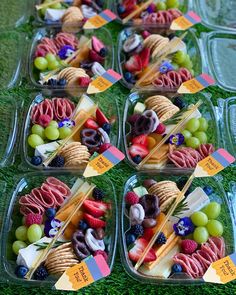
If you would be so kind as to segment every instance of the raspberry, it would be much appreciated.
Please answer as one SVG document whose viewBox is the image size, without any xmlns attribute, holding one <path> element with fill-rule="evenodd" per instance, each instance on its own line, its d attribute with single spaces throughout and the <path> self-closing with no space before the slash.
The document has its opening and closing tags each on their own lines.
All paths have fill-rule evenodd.
<svg viewBox="0 0 236 295">
<path fill-rule="evenodd" d="M 127 204 L 132 205 L 137 204 L 139 202 L 139 198 L 137 194 L 133 192 L 128 192 L 125 196 L 125 200 Z"/>
<path fill-rule="evenodd" d="M 78 79 L 78 83 L 80 87 L 86 87 L 90 84 L 91 80 L 89 77 L 79 77 Z"/>
<path fill-rule="evenodd" d="M 106 252 L 101 250 L 98 250 L 94 252 L 94 257 L 98 255 L 102 255 L 107 262 L 108 260 L 108 256 Z"/>
<path fill-rule="evenodd" d="M 45 114 L 45 116 L 43 113 L 41 116 L 40 114 L 39 121 L 39 125 L 41 125 L 43 127 L 47 127 L 51 120 L 50 116 Z"/>
<path fill-rule="evenodd" d="M 163 134 L 166 130 L 166 126 L 162 123 L 160 123 L 157 128 L 154 132 L 158 134 Z"/>
<path fill-rule="evenodd" d="M 181 248 L 183 253 L 186 254 L 192 254 L 197 249 L 198 245 L 194 240 L 186 239 L 187 240 L 183 240 L 181 243 Z"/>
<path fill-rule="evenodd" d="M 147 240 L 148 241 L 150 241 L 154 234 L 153 229 L 151 228 L 146 228 L 145 227 L 144 232 L 143 238 Z"/>
<path fill-rule="evenodd" d="M 143 39 L 145 39 L 151 35 L 151 33 L 147 31 L 143 31 L 142 34 Z"/>
<path fill-rule="evenodd" d="M 38 225 L 42 224 L 43 219 L 42 215 L 38 214 L 31 213 L 27 214 L 27 215 L 25 219 L 25 223 L 27 227 L 28 227 L 34 224 L 38 224 Z"/>
</svg>

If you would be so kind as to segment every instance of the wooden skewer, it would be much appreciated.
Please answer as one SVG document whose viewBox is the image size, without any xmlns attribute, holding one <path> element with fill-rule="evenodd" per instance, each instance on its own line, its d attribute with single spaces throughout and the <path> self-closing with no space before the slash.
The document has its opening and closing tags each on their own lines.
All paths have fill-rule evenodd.
<svg viewBox="0 0 236 295">
<path fill-rule="evenodd" d="M 183 118 L 160 142 L 156 145 L 142 161 L 136 167 L 139 171 L 142 167 L 152 156 L 169 138 L 171 135 L 176 133 L 180 131 L 180 130 L 183 126 L 187 120 L 199 107 L 202 103 L 202 102 L 200 99 L 192 108 L 185 113 Z"/>
<path fill-rule="evenodd" d="M 76 207 L 71 213 L 66 220 L 62 227 L 61 227 L 56 235 L 48 245 L 33 268 L 29 271 L 26 277 L 29 281 L 31 279 L 33 275 L 36 270 L 40 265 L 47 257 L 49 253 L 49 252 L 57 240 L 61 235 L 64 231 L 74 216 L 79 210 L 83 204 L 83 203 L 88 197 L 92 191 L 95 187 L 95 185 L 91 185 L 90 189 L 89 190 L 82 198 Z"/>
<path fill-rule="evenodd" d="M 184 196 L 186 192 L 192 183 L 195 177 L 194 174 L 192 174 L 186 183 L 184 187 L 180 193 L 178 195 L 175 201 L 165 218 L 160 227 L 156 232 L 141 255 L 141 256 L 136 264 L 134 268 L 135 268 L 137 271 L 143 262 L 147 254 L 150 250 L 154 244 L 157 238 L 162 231 L 164 227 L 168 221 L 169 218 L 173 213 L 177 206 Z"/>
<path fill-rule="evenodd" d="M 60 3 L 65 1 L 63 0 L 55 0 L 53 1 L 48 3 L 44 3 L 40 5 L 37 5 L 35 6 L 37 10 L 42 10 L 40 9 L 46 8 L 54 4 Z"/>
<path fill-rule="evenodd" d="M 125 24 L 137 14 L 141 12 L 149 6 L 153 1 L 154 0 L 150 0 L 146 2 L 141 5 L 140 6 L 139 8 L 135 10 L 130 14 L 123 19 L 122 22 L 124 24 Z"/>
</svg>

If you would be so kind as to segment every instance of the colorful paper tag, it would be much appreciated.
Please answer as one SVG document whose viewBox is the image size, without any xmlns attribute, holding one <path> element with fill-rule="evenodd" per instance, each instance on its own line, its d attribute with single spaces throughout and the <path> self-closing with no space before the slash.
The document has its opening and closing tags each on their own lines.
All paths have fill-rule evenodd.
<svg viewBox="0 0 236 295">
<path fill-rule="evenodd" d="M 216 151 L 206 158 L 199 162 L 194 172 L 194 176 L 197 177 L 207 177 L 216 175 L 218 173 L 227 167 L 235 161 L 235 158 L 231 155 L 225 150 L 221 148 Z"/>
<path fill-rule="evenodd" d="M 85 23 L 83 27 L 85 29 L 96 29 L 102 27 L 112 21 L 116 19 L 117 17 L 115 14 L 110 11 L 110 10 L 107 9 L 101 12 L 101 13 L 94 16 L 88 19 Z"/>
<path fill-rule="evenodd" d="M 109 275 L 110 273 L 110 269 L 102 255 L 98 255 L 94 257 L 91 256 L 84 260 L 80 263 L 74 266 L 67 269 L 55 284 L 55 288 L 58 290 L 76 291 L 97 281 Z"/>
<path fill-rule="evenodd" d="M 103 75 L 99 76 L 89 84 L 87 91 L 88 94 L 93 94 L 103 92 L 105 91 L 117 82 L 122 78 L 121 75 L 120 75 L 111 69 L 108 69 Z"/>
<path fill-rule="evenodd" d="M 206 272 L 203 277 L 204 281 L 212 283 L 225 284 L 236 279 L 236 253 L 232 254 L 219 260 L 211 264 L 207 271 Z"/>
<path fill-rule="evenodd" d="M 119 150 L 116 147 L 112 146 L 104 152 L 89 162 L 84 172 L 83 176 L 86 177 L 98 176 L 103 174 L 108 171 L 116 165 L 125 158 L 125 155 Z"/>
<path fill-rule="evenodd" d="M 215 84 L 215 82 L 213 78 L 208 75 L 204 73 L 196 77 L 181 84 L 180 88 L 178 89 L 178 93 L 185 94 L 183 93 L 189 94 L 193 94 L 199 92 L 207 87 Z"/>
<path fill-rule="evenodd" d="M 195 25 L 196 24 L 201 22 L 201 18 L 193 11 L 189 11 L 188 13 L 179 17 L 174 20 L 173 21 L 170 27 L 171 30 L 186 30 Z"/>
</svg>

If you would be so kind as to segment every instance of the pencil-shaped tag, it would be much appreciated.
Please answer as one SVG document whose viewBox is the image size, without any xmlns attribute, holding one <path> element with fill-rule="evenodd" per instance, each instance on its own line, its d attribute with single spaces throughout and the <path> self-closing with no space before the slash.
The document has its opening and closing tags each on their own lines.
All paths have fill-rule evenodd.
<svg viewBox="0 0 236 295">
<path fill-rule="evenodd" d="M 204 73 L 196 77 L 181 84 L 180 88 L 178 89 L 178 93 L 182 94 L 186 93 L 187 94 L 193 94 L 199 92 L 207 87 L 215 84 L 215 83 L 214 79 L 210 76 Z"/>
<path fill-rule="evenodd" d="M 186 30 L 188 29 L 196 24 L 201 22 L 201 18 L 193 11 L 189 11 L 189 12 L 184 15 L 183 15 L 179 17 L 174 20 L 173 21 L 170 27 L 171 30 Z"/>
<path fill-rule="evenodd" d="M 236 279 L 236 253 L 232 254 L 212 263 L 206 272 L 203 277 L 204 281 L 212 283 L 225 284 Z"/>
<path fill-rule="evenodd" d="M 94 16 L 88 19 L 85 23 L 83 27 L 85 29 L 97 29 L 102 27 L 112 21 L 116 19 L 117 17 L 115 14 L 110 11 L 110 10 L 107 9 L 101 12 L 101 13 Z"/>
<path fill-rule="evenodd" d="M 89 162 L 84 172 L 83 176 L 86 177 L 98 176 L 103 174 L 108 171 L 116 165 L 125 158 L 125 156 L 120 150 L 113 146 L 112 146 L 104 152 L 93 159 Z"/>
<path fill-rule="evenodd" d="M 108 69 L 103 75 L 99 76 L 89 84 L 87 91 L 88 94 L 93 94 L 103 92 L 105 91 L 121 79 L 122 77 L 121 75 L 111 69 Z"/>
</svg>

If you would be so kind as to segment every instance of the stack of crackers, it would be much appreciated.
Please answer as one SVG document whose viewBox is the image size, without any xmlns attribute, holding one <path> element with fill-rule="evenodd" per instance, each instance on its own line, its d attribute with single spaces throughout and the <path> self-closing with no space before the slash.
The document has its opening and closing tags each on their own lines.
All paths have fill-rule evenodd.
<svg viewBox="0 0 236 295">
<path fill-rule="evenodd" d="M 81 77 L 85 77 L 89 78 L 89 76 L 87 75 L 85 70 L 81 68 L 72 67 L 68 67 L 60 71 L 60 72 L 57 77 L 58 81 L 60 79 L 65 79 L 67 82 L 67 87 L 74 87 L 78 86 L 78 78 Z"/>
<path fill-rule="evenodd" d="M 61 20 L 62 20 L 62 31 L 65 32 L 74 33 L 72 32 L 77 32 L 80 27 L 82 21 L 84 17 L 79 7 L 74 6 L 70 6 L 66 11 Z"/>
<path fill-rule="evenodd" d="M 145 39 L 143 43 L 145 48 L 150 48 L 152 57 L 153 58 L 159 57 L 163 55 L 165 48 L 170 41 L 169 38 L 161 36 L 162 35 L 156 34 L 152 34 Z"/>
</svg>

